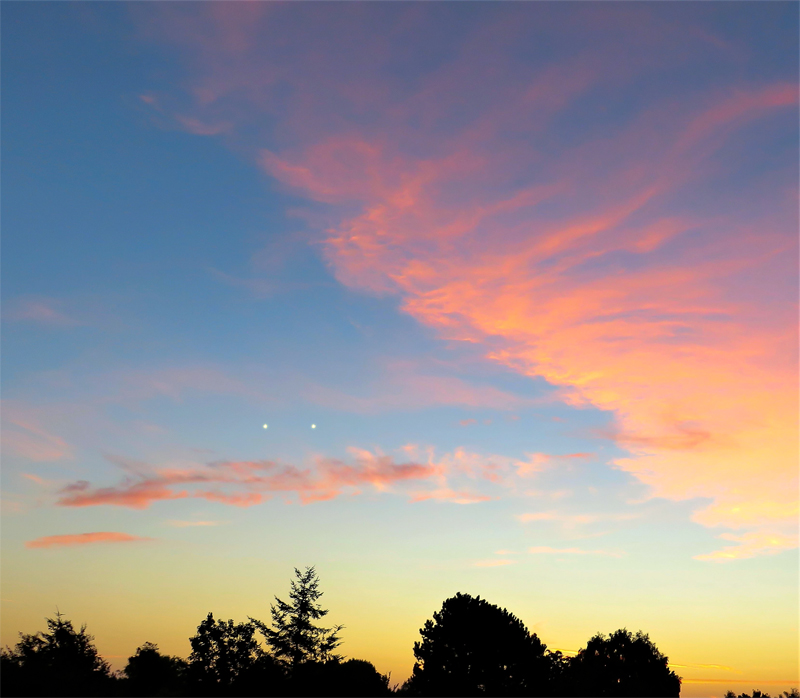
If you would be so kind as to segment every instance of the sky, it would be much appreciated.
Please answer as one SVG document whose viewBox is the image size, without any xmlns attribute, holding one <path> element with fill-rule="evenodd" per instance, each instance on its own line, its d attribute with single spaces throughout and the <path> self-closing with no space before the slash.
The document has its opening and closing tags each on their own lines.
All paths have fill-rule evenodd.
<svg viewBox="0 0 800 698">
<path fill-rule="evenodd" d="M 720 696 L 728 689 L 778 692 L 798 685 L 798 4 L 786 2 L 584 3 L 149 3 L 7 2 L 2 4 L 2 644 L 41 629 L 57 609 L 88 628 L 116 669 L 146 640 L 181 657 L 204 616 L 268 619 L 273 596 L 286 596 L 294 567 L 317 566 L 331 623 L 343 623 L 343 654 L 370 660 L 396 684 L 408 677 L 419 629 L 448 596 L 470 592 L 512 611 L 553 650 L 576 651 L 596 632 L 645 630 L 683 678 L 683 696 Z"/>
</svg>

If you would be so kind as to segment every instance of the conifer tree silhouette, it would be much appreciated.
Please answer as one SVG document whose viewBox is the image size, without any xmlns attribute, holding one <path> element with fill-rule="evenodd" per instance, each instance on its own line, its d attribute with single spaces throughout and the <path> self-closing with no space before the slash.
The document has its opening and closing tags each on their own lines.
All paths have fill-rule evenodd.
<svg viewBox="0 0 800 698">
<path fill-rule="evenodd" d="M 309 661 L 321 661 L 338 660 L 342 658 L 332 652 L 342 643 L 337 634 L 344 626 L 340 625 L 327 628 L 314 624 L 329 612 L 321 607 L 319 600 L 323 593 L 319 589 L 319 578 L 313 566 L 306 568 L 304 572 L 294 569 L 296 580 L 292 580 L 289 597 L 290 601 L 286 602 L 275 596 L 276 604 L 271 606 L 272 628 L 260 621 L 250 618 L 251 622 L 259 628 L 277 659 L 284 661 L 292 668 Z"/>
</svg>

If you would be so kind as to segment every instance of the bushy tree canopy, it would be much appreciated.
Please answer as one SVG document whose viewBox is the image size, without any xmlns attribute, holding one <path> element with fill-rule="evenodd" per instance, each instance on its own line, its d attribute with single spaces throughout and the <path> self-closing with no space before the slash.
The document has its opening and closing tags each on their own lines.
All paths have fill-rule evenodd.
<svg viewBox="0 0 800 698">
<path fill-rule="evenodd" d="M 73 696 L 105 695 L 108 691 L 110 678 L 109 665 L 101 658 L 94 644 L 94 637 L 86 632 L 85 624 L 76 632 L 71 621 L 65 619 L 58 612 L 55 618 L 46 619 L 47 631 L 32 635 L 20 634 L 20 640 L 13 649 L 8 648 L 2 649 L 2 695 Z"/>
<path fill-rule="evenodd" d="M 576 695 L 631 697 L 680 696 L 680 677 L 668 668 L 668 658 L 660 653 L 648 636 L 640 631 L 633 635 L 624 628 L 606 637 L 601 634 L 596 634 L 570 662 L 571 694 Z"/>
<path fill-rule="evenodd" d="M 232 621 L 215 620 L 210 612 L 206 619 L 198 626 L 196 634 L 190 640 L 192 651 L 189 657 L 188 679 L 198 692 L 213 695 L 271 695 L 278 691 L 283 675 L 275 665 L 273 658 L 266 653 L 255 636 L 257 627 L 254 622 L 236 624 Z"/>
<path fill-rule="evenodd" d="M 423 640 L 414 644 L 414 654 L 417 660 L 406 690 L 417 695 L 460 695 L 465 696 L 488 695 L 504 696 L 525 695 L 540 695 L 547 693 L 548 663 L 545 654 L 546 646 L 513 614 L 480 598 L 458 593 L 444 602 L 440 611 L 433 614 L 420 631 Z"/>
<path fill-rule="evenodd" d="M 155 643 L 146 642 L 141 646 L 137 648 L 134 655 L 130 656 L 123 672 L 128 681 L 128 693 L 139 696 L 156 696 L 177 695 L 181 690 L 187 667 L 187 662 L 180 658 L 162 654 Z"/>
</svg>

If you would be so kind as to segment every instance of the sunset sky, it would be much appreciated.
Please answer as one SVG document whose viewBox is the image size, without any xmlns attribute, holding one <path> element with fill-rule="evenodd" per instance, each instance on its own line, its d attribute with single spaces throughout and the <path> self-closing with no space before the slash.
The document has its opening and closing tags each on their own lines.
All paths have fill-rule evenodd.
<svg viewBox="0 0 800 698">
<path fill-rule="evenodd" d="M 727 689 L 778 692 L 798 683 L 798 3 L 779 2 L 649 3 L 4 3 L 2 14 L 2 645 L 40 629 L 57 608 L 77 624 L 84 622 L 116 669 L 145 640 L 179 656 L 207 611 L 226 619 L 267 618 L 274 594 L 285 598 L 294 566 L 317 565 L 331 624 L 344 623 L 342 653 L 371 661 L 397 684 L 409 676 L 419 628 L 448 595 L 478 594 L 518 615 L 551 649 L 578 650 L 596 632 L 643 629 L 684 679 L 683 696 L 721 696 Z"/>
</svg>

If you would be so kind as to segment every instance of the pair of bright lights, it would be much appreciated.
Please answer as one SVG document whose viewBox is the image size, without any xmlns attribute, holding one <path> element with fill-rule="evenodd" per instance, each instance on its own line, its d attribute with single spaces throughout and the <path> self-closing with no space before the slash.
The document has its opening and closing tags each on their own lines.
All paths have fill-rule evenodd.
<svg viewBox="0 0 800 698">
<path fill-rule="evenodd" d="M 314 424 L 312 424 L 311 427 L 312 429 L 316 429 L 316 425 Z M 264 429 L 267 429 L 269 425 L 265 424 L 263 426 Z"/>
</svg>

